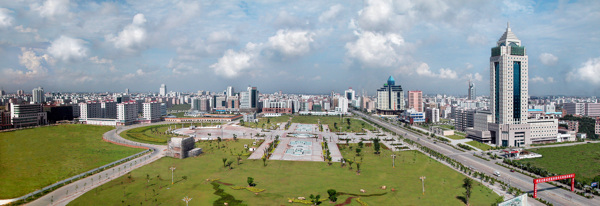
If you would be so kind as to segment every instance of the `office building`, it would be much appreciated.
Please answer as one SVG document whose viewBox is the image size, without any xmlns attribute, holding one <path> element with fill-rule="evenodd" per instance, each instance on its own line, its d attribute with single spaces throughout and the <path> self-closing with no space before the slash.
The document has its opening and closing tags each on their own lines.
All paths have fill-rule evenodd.
<svg viewBox="0 0 600 206">
<path fill-rule="evenodd" d="M 226 95 L 229 97 L 236 95 L 234 93 L 234 88 L 232 86 L 228 86 L 226 91 Z"/>
<path fill-rule="evenodd" d="M 100 103 L 102 116 L 100 117 L 103 118 L 116 119 L 117 113 L 117 102 L 111 101 L 105 101 L 107 102 L 102 102 Z"/>
<path fill-rule="evenodd" d="M 42 125 L 47 124 L 47 113 L 43 111 L 43 104 L 14 104 L 10 103 L 10 110 L 11 124 L 16 128 L 34 126 Z"/>
<path fill-rule="evenodd" d="M 401 85 L 395 85 L 395 80 L 391 75 L 383 86 L 383 87 L 377 90 L 377 105 L 376 109 L 378 114 L 383 115 L 400 115 L 404 108 L 404 94 Z"/>
<path fill-rule="evenodd" d="M 490 66 L 490 104 L 493 122 L 489 127 L 494 144 L 504 146 L 519 146 L 532 143 L 530 137 L 530 125 L 527 124 L 528 116 L 527 112 L 528 106 L 528 58 L 525 47 L 522 46 L 521 42 L 511 30 L 509 24 L 505 32 L 497 43 L 497 46 L 491 49 Z"/>
<path fill-rule="evenodd" d="M 166 96 L 167 92 L 167 88 L 165 84 L 161 84 L 160 91 L 159 95 L 163 97 Z"/>
<path fill-rule="evenodd" d="M 468 91 L 468 95 L 467 99 L 470 100 L 475 100 L 476 98 L 476 92 L 474 83 L 470 80 L 469 79 Z"/>
<path fill-rule="evenodd" d="M 349 102 L 351 102 L 356 99 L 355 91 L 350 87 L 348 90 L 345 90 L 345 95 L 344 95 L 346 99 L 348 99 Z"/>
<path fill-rule="evenodd" d="M 455 130 L 464 132 L 467 128 L 475 126 L 474 125 L 475 116 L 476 110 L 472 109 L 456 108 L 453 113 Z"/>
<path fill-rule="evenodd" d="M 422 91 L 408 91 L 408 109 L 415 109 L 415 111 L 419 112 L 423 112 L 423 108 Z"/>
<path fill-rule="evenodd" d="M 38 104 L 43 103 L 45 102 L 44 91 L 42 87 L 37 87 L 39 88 L 35 88 L 32 90 L 33 102 L 33 103 Z"/>
<path fill-rule="evenodd" d="M 585 114 L 585 103 L 565 103 L 562 108 L 566 110 L 566 114 L 577 116 L 580 116 Z"/>
<path fill-rule="evenodd" d="M 24 96 L 25 95 L 24 90 L 17 90 L 17 95 L 20 96 Z"/>
<path fill-rule="evenodd" d="M 258 103 L 259 97 L 257 87 L 248 87 L 246 91 L 242 92 L 240 92 L 240 110 L 248 111 L 252 111 L 256 112 L 258 109 L 259 101 Z"/>
<path fill-rule="evenodd" d="M 431 123 L 436 123 L 440 121 L 439 118 L 440 114 L 439 109 L 435 108 L 427 108 L 425 111 L 426 122 L 427 121 Z"/>
<path fill-rule="evenodd" d="M 474 120 L 473 121 L 473 127 L 467 127 L 466 130 L 467 138 L 473 139 L 480 142 L 487 143 L 491 143 L 492 141 L 491 134 L 489 130 L 489 125 L 492 121 L 492 116 L 490 111 L 484 110 L 482 111 L 476 111 L 473 116 Z"/>
</svg>

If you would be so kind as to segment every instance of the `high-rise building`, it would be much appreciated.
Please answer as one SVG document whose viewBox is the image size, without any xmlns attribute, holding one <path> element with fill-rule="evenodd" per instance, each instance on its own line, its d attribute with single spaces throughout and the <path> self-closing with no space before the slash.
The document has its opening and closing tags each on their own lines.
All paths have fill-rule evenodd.
<svg viewBox="0 0 600 206">
<path fill-rule="evenodd" d="M 161 84 L 160 91 L 160 96 L 166 96 L 167 92 L 167 88 L 165 84 Z"/>
<path fill-rule="evenodd" d="M 355 100 L 356 94 L 355 96 L 355 92 L 351 87 L 347 90 L 345 90 L 345 97 L 348 101 L 349 102 L 353 102 L 351 101 Z"/>
<path fill-rule="evenodd" d="M 147 102 L 143 103 L 143 121 L 147 122 L 147 123 L 160 121 L 161 118 L 160 103 L 154 101 L 152 102 Z"/>
<path fill-rule="evenodd" d="M 527 122 L 528 114 L 528 58 L 525 47 L 522 46 L 521 42 L 511 30 L 510 25 L 507 25 L 506 31 L 498 41 L 497 46 L 491 49 L 490 66 L 490 103 L 493 122 L 489 128 L 494 143 L 504 146 L 519 146 L 525 144 L 531 144 L 530 133 L 530 126 Z"/>
<path fill-rule="evenodd" d="M 129 101 L 131 102 L 125 102 L 117 104 L 117 124 L 120 125 L 129 125 L 133 123 L 137 120 L 137 116 L 138 112 L 137 103 L 133 101 Z"/>
<path fill-rule="evenodd" d="M 470 100 L 474 100 L 476 99 L 476 95 L 475 84 L 470 80 L 469 79 L 468 91 L 468 95 L 467 99 Z"/>
<path fill-rule="evenodd" d="M 422 91 L 408 91 L 408 109 L 415 109 L 416 112 L 423 112 L 422 99 Z"/>
<path fill-rule="evenodd" d="M 44 95 L 44 91 L 42 87 L 37 87 L 39 88 L 35 88 L 32 90 L 33 102 L 36 104 L 43 103 L 45 102 Z"/>
<path fill-rule="evenodd" d="M 395 85 L 395 79 L 391 76 L 387 79 L 387 83 L 383 85 L 383 87 L 377 90 L 377 113 L 381 115 L 399 115 L 404 108 L 404 94 L 401 85 Z"/>
<path fill-rule="evenodd" d="M 127 96 L 130 92 L 128 88 L 125 89 L 125 93 Z"/>
<path fill-rule="evenodd" d="M 234 96 L 234 88 L 232 86 L 228 86 L 227 89 L 226 93 L 228 94 L 225 94 L 229 97 Z"/>
<path fill-rule="evenodd" d="M 101 102 L 100 104 L 101 108 L 102 118 L 116 119 L 117 114 L 117 102 L 111 101 L 107 101 L 105 102 Z"/>
<path fill-rule="evenodd" d="M 89 118 L 102 118 L 103 116 L 101 103 L 97 102 L 88 102 L 82 103 L 84 102 L 80 103 L 79 104 L 79 111 L 80 113 L 79 118 L 85 120 Z"/>
<path fill-rule="evenodd" d="M 6 93 L 4 89 L 2 89 L 4 88 L 0 89 L 0 96 L 2 96 L 6 95 Z"/>
<path fill-rule="evenodd" d="M 17 95 L 20 96 L 24 96 L 24 90 L 17 90 Z"/>
<path fill-rule="evenodd" d="M 247 90 L 248 91 L 240 92 L 240 109 L 249 110 L 256 110 L 258 106 L 258 98 L 259 100 L 257 87 L 248 87 Z"/>
</svg>

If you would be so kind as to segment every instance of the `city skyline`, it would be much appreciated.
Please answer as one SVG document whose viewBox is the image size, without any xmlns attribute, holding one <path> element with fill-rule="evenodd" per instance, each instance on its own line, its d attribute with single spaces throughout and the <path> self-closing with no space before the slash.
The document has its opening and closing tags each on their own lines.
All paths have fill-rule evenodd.
<svg viewBox="0 0 600 206">
<path fill-rule="evenodd" d="M 373 96 L 384 80 L 391 76 L 407 91 L 420 89 L 425 94 L 466 95 L 469 78 L 480 88 L 486 88 L 489 83 L 489 53 L 509 20 L 516 36 L 524 42 L 530 57 L 529 70 L 530 96 L 559 95 L 599 96 L 600 78 L 595 78 L 600 71 L 600 56 L 596 48 L 600 40 L 594 36 L 600 32 L 598 25 L 600 3 L 593 1 L 568 2 L 544 1 L 505 1 L 499 2 L 471 1 L 467 3 L 418 1 L 414 2 L 360 1 L 340 2 L 183 2 L 172 3 L 152 2 L 88 2 L 84 3 L 58 0 L 33 2 L 0 2 L 0 61 L 4 63 L 0 68 L 0 86 L 11 93 L 20 89 L 29 91 L 41 85 L 47 91 L 82 92 L 125 91 L 126 87 L 135 92 L 157 91 L 162 83 L 169 85 L 169 91 L 224 90 L 229 86 L 240 89 L 248 85 L 256 86 L 263 92 L 326 94 L 332 90 L 341 93 L 350 86 Z M 478 95 L 490 95 L 486 89 L 479 89 Z"/>
</svg>

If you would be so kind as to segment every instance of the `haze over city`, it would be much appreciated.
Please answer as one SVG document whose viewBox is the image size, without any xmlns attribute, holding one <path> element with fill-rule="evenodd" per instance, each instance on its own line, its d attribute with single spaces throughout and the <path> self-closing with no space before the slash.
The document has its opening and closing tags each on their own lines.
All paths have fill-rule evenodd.
<svg viewBox="0 0 600 206">
<path fill-rule="evenodd" d="M 514 32 L 524 43 L 530 58 L 530 95 L 598 95 L 600 66 L 599 39 L 600 1 L 432 1 L 346 1 L 342 2 L 322 1 L 301 2 L 293 1 L 212 1 L 208 2 L 186 1 L 131 1 L 123 2 L 50 0 L 46 1 L 3 1 L 0 5 L 0 86 L 10 93 L 20 89 L 28 91 L 42 85 L 46 91 L 94 92 L 109 91 L 122 91 L 127 87 L 133 92 L 156 92 L 160 84 L 166 83 L 172 91 L 220 90 L 230 85 L 241 88 L 250 85 L 259 86 L 262 92 L 311 93 L 327 93 L 332 90 L 341 91 L 350 87 L 359 90 L 365 90 L 371 94 L 391 75 L 407 90 L 421 90 L 427 94 L 464 94 L 469 78 L 481 88 L 489 88 L 489 52 L 509 23 Z M 489 95 L 489 89 L 478 89 L 478 95 Z"/>
</svg>

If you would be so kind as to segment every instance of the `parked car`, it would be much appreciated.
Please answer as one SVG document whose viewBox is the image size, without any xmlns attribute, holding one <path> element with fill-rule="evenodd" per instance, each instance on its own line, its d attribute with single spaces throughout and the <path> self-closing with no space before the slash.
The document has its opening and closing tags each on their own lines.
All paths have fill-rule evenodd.
<svg viewBox="0 0 600 206">
<path fill-rule="evenodd" d="M 501 176 L 500 173 L 501 172 L 495 171 L 494 174 L 495 176 L 500 177 Z"/>
<path fill-rule="evenodd" d="M 513 169 L 511 169 L 510 172 L 515 172 L 515 170 Z"/>
</svg>

